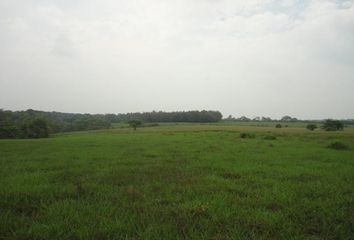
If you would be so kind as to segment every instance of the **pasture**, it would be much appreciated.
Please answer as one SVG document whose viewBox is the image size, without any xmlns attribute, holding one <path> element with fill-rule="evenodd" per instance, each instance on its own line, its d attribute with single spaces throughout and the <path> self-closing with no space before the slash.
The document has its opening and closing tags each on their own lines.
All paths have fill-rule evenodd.
<svg viewBox="0 0 354 240">
<path fill-rule="evenodd" d="M 340 132 L 309 131 L 299 126 L 277 129 L 272 126 L 249 126 L 229 124 L 190 124 L 166 125 L 156 127 L 142 128 L 135 131 L 128 128 L 58 134 L 46 139 L 32 139 L 0 140 L 0 239 L 212 239 L 216 240 L 227 239 L 352 239 L 354 235 L 354 128 L 348 128 Z M 346 150 L 337 150 L 326 147 L 336 140 L 350 147 Z M 244 138 L 240 138 L 240 133 L 250 133 Z"/>
</svg>

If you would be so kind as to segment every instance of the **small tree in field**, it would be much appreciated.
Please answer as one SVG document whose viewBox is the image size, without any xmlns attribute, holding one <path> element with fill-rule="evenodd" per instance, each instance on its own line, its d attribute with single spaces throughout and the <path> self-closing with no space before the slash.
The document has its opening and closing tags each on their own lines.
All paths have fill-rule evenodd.
<svg viewBox="0 0 354 240">
<path fill-rule="evenodd" d="M 274 127 L 278 128 L 282 128 L 282 125 L 280 124 L 276 124 L 276 126 Z"/>
<path fill-rule="evenodd" d="M 135 131 L 137 127 L 142 125 L 142 122 L 138 120 L 131 120 L 129 121 L 128 122 L 129 126 L 133 128 L 134 128 Z"/>
<path fill-rule="evenodd" d="M 343 130 L 344 126 L 343 123 L 338 120 L 335 120 L 327 119 L 324 123 L 322 127 L 324 130 L 328 131 L 332 131 Z"/>
<path fill-rule="evenodd" d="M 313 131 L 317 128 L 317 125 L 315 124 L 308 124 L 306 127 L 308 130 Z"/>
</svg>

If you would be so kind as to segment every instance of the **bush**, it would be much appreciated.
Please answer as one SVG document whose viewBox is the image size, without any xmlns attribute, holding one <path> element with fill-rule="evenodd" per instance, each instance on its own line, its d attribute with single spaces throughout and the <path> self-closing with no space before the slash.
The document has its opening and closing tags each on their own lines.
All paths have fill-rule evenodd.
<svg viewBox="0 0 354 240">
<path fill-rule="evenodd" d="M 338 120 L 335 120 L 327 119 L 322 126 L 323 129 L 327 131 L 332 131 L 343 130 L 344 126 L 343 123 Z"/>
<path fill-rule="evenodd" d="M 43 119 L 34 119 L 34 120 L 29 123 L 30 124 L 25 124 L 21 127 L 22 137 L 27 138 L 45 138 L 49 137 L 49 129 L 47 121 Z"/>
<path fill-rule="evenodd" d="M 276 126 L 274 127 L 278 128 L 282 128 L 282 125 L 280 124 L 276 124 Z"/>
<path fill-rule="evenodd" d="M 276 136 L 270 135 L 268 135 L 264 137 L 264 140 L 276 140 L 277 139 Z"/>
<path fill-rule="evenodd" d="M 15 138 L 19 137 L 19 130 L 17 126 L 12 124 L 3 124 L 5 125 L 0 125 L 0 139 L 3 138 Z"/>
<path fill-rule="evenodd" d="M 249 138 L 255 138 L 255 134 L 251 133 L 240 133 L 240 138 L 244 138 L 242 139 Z"/>
<path fill-rule="evenodd" d="M 136 129 L 136 128 L 142 125 L 142 122 L 139 120 L 129 120 L 128 122 L 129 126 L 133 128 L 135 131 Z"/>
<path fill-rule="evenodd" d="M 317 128 L 317 125 L 315 124 L 308 124 L 306 127 L 308 130 L 313 131 Z"/>
<path fill-rule="evenodd" d="M 143 127 L 156 127 L 160 125 L 157 123 L 146 123 L 141 126 Z"/>
<path fill-rule="evenodd" d="M 341 142 L 337 141 L 335 142 L 330 143 L 327 147 L 332 149 L 339 150 L 346 150 L 350 148 L 345 144 Z"/>
</svg>

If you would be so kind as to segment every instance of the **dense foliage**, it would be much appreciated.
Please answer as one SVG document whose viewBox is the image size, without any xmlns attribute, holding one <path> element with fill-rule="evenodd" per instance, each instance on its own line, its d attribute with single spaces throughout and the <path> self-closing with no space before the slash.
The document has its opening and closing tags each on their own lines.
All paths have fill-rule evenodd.
<svg viewBox="0 0 354 240">
<path fill-rule="evenodd" d="M 275 121 L 288 122 L 295 122 L 299 121 L 297 118 L 289 116 L 284 116 L 280 119 L 279 120 L 270 118 L 271 117 L 266 117 L 262 116 L 262 117 L 257 116 L 253 118 L 249 118 L 245 116 L 242 116 L 238 118 L 236 118 L 231 115 L 228 116 L 228 117 L 223 120 L 225 121 L 229 121 L 246 122 L 271 122 Z"/>
<path fill-rule="evenodd" d="M 133 128 L 135 131 L 137 127 L 142 125 L 142 122 L 138 120 L 132 120 L 128 121 L 129 126 Z"/>
<path fill-rule="evenodd" d="M 6 122 L 1 121 L 0 124 L 0 138 L 39 138 L 48 137 L 49 135 L 49 128 L 48 123 L 45 119 L 36 118 L 29 121 L 16 126 L 12 121 Z"/>
<path fill-rule="evenodd" d="M 111 123 L 124 122 L 128 122 L 132 119 L 147 123 L 156 122 L 216 122 L 222 119 L 221 113 L 217 111 L 204 111 L 170 112 L 154 112 L 118 114 L 81 114 L 71 113 L 49 112 L 31 110 L 31 109 L 24 111 L 5 111 L 0 109 L 0 138 L 33 138 L 48 137 L 49 133 L 53 133 L 73 131 L 93 130 L 110 128 Z"/>
<path fill-rule="evenodd" d="M 271 122 L 292 123 L 300 123 L 317 124 L 321 124 L 323 123 L 328 124 L 328 121 L 331 126 L 333 126 L 339 122 L 338 120 L 307 120 L 299 119 L 295 117 L 287 116 L 283 116 L 282 118 L 278 119 L 273 119 L 269 117 L 262 117 L 256 116 L 258 117 L 251 118 L 244 116 L 238 117 L 234 117 L 230 114 L 229 116 L 223 119 L 223 121 L 228 122 L 249 122 L 260 123 Z M 344 125 L 354 125 L 354 119 L 341 119 L 340 122 Z M 333 122 L 334 121 L 337 123 L 333 124 Z"/>
<path fill-rule="evenodd" d="M 315 124 L 308 124 L 306 127 L 308 130 L 313 131 L 317 128 L 317 125 Z"/>
<path fill-rule="evenodd" d="M 336 141 L 331 143 L 326 147 L 337 150 L 347 150 L 349 149 L 349 145 L 348 147 L 345 143 L 338 141 Z"/>
<path fill-rule="evenodd" d="M 49 127 L 47 121 L 43 119 L 34 119 L 28 124 L 23 124 L 21 128 L 21 133 L 24 138 L 44 138 L 49 136 Z"/>
<path fill-rule="evenodd" d="M 188 111 L 166 112 L 160 111 L 156 112 L 156 111 L 151 112 L 135 113 L 120 114 L 116 115 L 119 122 L 120 121 L 128 121 L 132 119 L 138 119 L 144 122 L 219 122 L 222 118 L 222 114 L 218 111 L 208 111 L 202 110 L 204 111 Z"/>
<path fill-rule="evenodd" d="M 222 114 L 218 111 L 187 111 L 165 112 L 161 111 L 128 113 L 122 114 L 86 114 L 70 113 L 50 112 L 38 111 L 30 109 L 25 111 L 6 111 L 0 109 L 0 138 L 35 138 L 48 137 L 50 133 L 54 133 L 74 131 L 94 130 L 110 128 L 112 123 L 124 122 L 129 124 L 132 120 L 136 120 L 142 123 L 155 124 L 158 122 L 194 122 L 198 123 L 219 122 L 222 118 Z M 309 121 L 299 120 L 289 116 L 285 116 L 279 120 L 275 120 L 268 117 L 258 117 L 251 119 L 244 116 L 239 118 L 235 118 L 230 115 L 223 121 L 260 122 L 277 122 L 276 127 L 281 129 L 282 125 L 279 123 L 290 122 L 308 122 L 307 128 L 311 130 L 315 129 L 313 122 L 320 123 L 322 121 Z M 334 131 L 343 129 L 344 124 L 354 124 L 352 119 L 340 121 L 336 120 L 324 120 L 322 128 L 327 131 Z M 130 124 L 134 129 L 137 127 Z"/>
<path fill-rule="evenodd" d="M 322 127 L 322 128 L 327 131 L 332 131 L 343 130 L 344 126 L 344 125 L 341 121 L 328 119 L 326 120 L 325 121 Z"/>
<path fill-rule="evenodd" d="M 90 130 L 106 128 L 110 128 L 110 122 L 106 120 L 104 115 L 76 114 L 37 111 L 29 109 L 31 110 L 13 112 L 0 110 L 0 138 L 37 138 L 48 137 L 50 132 L 54 133 L 71 131 Z"/>
</svg>

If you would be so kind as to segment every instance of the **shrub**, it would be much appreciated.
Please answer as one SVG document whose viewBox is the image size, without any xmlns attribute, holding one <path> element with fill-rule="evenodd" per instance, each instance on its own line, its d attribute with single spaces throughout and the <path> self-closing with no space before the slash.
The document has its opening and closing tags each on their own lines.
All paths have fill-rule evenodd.
<svg viewBox="0 0 354 240">
<path fill-rule="evenodd" d="M 317 125 L 315 124 L 308 124 L 306 127 L 308 130 L 313 131 L 317 128 Z"/>
<path fill-rule="evenodd" d="M 335 120 L 327 119 L 322 126 L 323 129 L 327 131 L 332 131 L 343 130 L 344 126 L 343 123 L 338 120 Z"/>
<path fill-rule="evenodd" d="M 341 142 L 337 141 L 330 143 L 327 147 L 332 149 L 339 150 L 346 150 L 350 148 L 345 144 Z"/>
<path fill-rule="evenodd" d="M 160 125 L 157 123 L 146 123 L 141 126 L 143 127 L 156 127 Z"/>
<path fill-rule="evenodd" d="M 263 138 L 266 140 L 276 140 L 277 139 L 276 136 L 271 135 L 267 135 Z"/>
<path fill-rule="evenodd" d="M 129 126 L 133 128 L 135 131 L 136 129 L 136 128 L 142 125 L 142 122 L 139 120 L 129 120 L 128 122 Z"/>
<path fill-rule="evenodd" d="M 240 133 L 240 138 L 255 138 L 255 134 L 251 133 Z"/>
<path fill-rule="evenodd" d="M 282 125 L 280 124 L 276 124 L 276 126 L 274 127 L 278 128 L 282 128 Z"/>
</svg>

